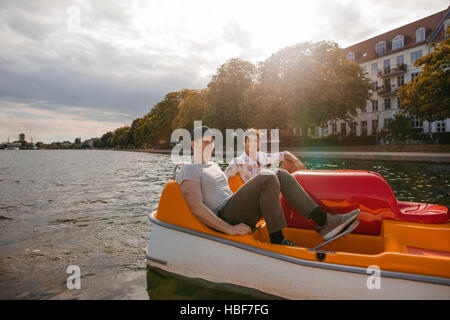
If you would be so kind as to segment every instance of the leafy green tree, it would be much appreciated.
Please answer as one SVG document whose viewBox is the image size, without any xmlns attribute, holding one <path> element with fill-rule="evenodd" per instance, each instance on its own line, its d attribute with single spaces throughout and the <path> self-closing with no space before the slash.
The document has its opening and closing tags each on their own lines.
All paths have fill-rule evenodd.
<svg viewBox="0 0 450 320">
<path fill-rule="evenodd" d="M 216 128 L 224 132 L 226 128 L 242 128 L 247 125 L 243 122 L 242 106 L 244 99 L 244 93 L 248 90 L 255 80 L 257 68 L 252 63 L 239 59 L 231 59 L 219 67 L 216 73 L 208 85 L 207 98 L 207 106 L 204 111 L 204 123 L 214 128 Z"/>
<path fill-rule="evenodd" d="M 174 130 L 178 128 L 184 128 L 190 131 L 193 130 L 194 121 L 203 119 L 203 115 L 208 105 L 207 98 L 207 90 L 203 89 L 204 90 L 191 90 L 185 98 L 180 103 L 178 107 L 178 111 L 177 115 L 172 123 L 172 129 Z"/>
<path fill-rule="evenodd" d="M 172 132 L 172 123 L 178 113 L 179 105 L 189 94 L 192 90 L 181 90 L 183 91 L 172 92 L 167 94 L 164 99 L 155 105 L 148 114 L 143 125 L 145 126 L 146 140 L 150 145 L 158 145 L 167 144 L 170 140 Z"/>
<path fill-rule="evenodd" d="M 101 136 L 98 146 L 99 144 L 99 148 L 111 148 L 112 146 L 111 140 L 113 135 L 113 132 L 111 131 L 108 132 L 102 135 L 102 138 Z"/>
<path fill-rule="evenodd" d="M 411 116 L 402 114 L 396 114 L 393 119 L 390 123 L 388 127 L 389 132 L 391 133 L 393 137 L 402 139 L 406 138 L 410 138 L 415 136 L 423 130 L 416 128 L 414 128 L 413 123 L 413 119 Z"/>
<path fill-rule="evenodd" d="M 439 45 L 433 44 L 433 51 L 419 59 L 415 60 L 414 67 L 422 67 L 422 72 L 412 81 L 399 88 L 398 92 L 398 96 L 400 100 L 400 108 L 410 114 L 418 116 L 424 120 L 432 121 L 445 119 L 450 117 L 450 37 L 438 43 Z M 447 37 L 450 31 L 449 26 L 447 29 Z"/>
<path fill-rule="evenodd" d="M 142 130 L 140 130 L 140 129 L 144 123 L 145 118 L 138 118 L 133 121 L 130 129 L 130 133 L 131 143 L 136 147 L 142 147 L 145 142 L 145 135 L 142 134 Z"/>
<path fill-rule="evenodd" d="M 124 149 L 122 148 L 127 148 L 129 147 L 131 143 L 130 134 L 130 128 L 129 126 L 125 126 L 119 128 L 114 131 L 112 136 L 111 139 L 111 145 L 115 148 Z"/>
<path fill-rule="evenodd" d="M 341 119 L 348 121 L 357 114 L 357 109 L 364 107 L 369 97 L 370 84 L 359 65 L 347 59 L 335 42 L 322 42 L 314 43 L 306 42 L 285 48 L 274 54 L 260 65 L 260 76 L 256 85 L 247 92 L 247 98 L 245 104 L 246 113 L 249 117 L 248 122 L 253 126 L 264 125 L 274 127 L 285 128 L 294 124 L 301 127 L 305 130 L 309 127 L 325 125 L 329 121 Z"/>
</svg>

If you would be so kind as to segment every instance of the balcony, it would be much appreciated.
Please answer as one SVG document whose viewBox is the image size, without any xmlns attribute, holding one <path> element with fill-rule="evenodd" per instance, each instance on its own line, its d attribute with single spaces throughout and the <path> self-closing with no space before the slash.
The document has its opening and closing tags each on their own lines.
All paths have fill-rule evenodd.
<svg viewBox="0 0 450 320">
<path fill-rule="evenodd" d="M 382 78 L 387 78 L 393 76 L 399 75 L 405 73 L 407 70 L 407 65 L 405 64 L 398 64 L 397 66 L 393 68 L 387 67 L 382 70 L 379 70 L 378 72 L 378 76 Z"/>
<path fill-rule="evenodd" d="M 382 86 L 377 88 L 377 94 L 380 96 L 384 96 L 395 95 L 398 89 L 396 89 L 398 88 L 394 85 L 390 86 Z"/>
</svg>

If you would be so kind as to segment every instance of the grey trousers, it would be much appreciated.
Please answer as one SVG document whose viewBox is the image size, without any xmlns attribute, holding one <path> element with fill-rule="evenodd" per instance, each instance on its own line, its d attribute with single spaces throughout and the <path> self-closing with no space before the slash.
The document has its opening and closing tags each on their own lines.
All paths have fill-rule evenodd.
<svg viewBox="0 0 450 320">
<path fill-rule="evenodd" d="M 282 169 L 278 169 L 275 174 L 272 170 L 264 170 L 252 178 L 246 183 L 230 198 L 222 209 L 218 211 L 218 216 L 229 224 L 233 225 L 241 223 L 245 223 L 253 229 L 258 221 L 264 217 L 269 233 L 277 232 L 287 226 L 281 205 L 279 196 L 281 192 L 286 199 L 294 208 L 298 212 L 308 220 L 310 217 L 310 213 L 318 206 L 310 196 L 305 191 L 292 175 Z"/>
</svg>

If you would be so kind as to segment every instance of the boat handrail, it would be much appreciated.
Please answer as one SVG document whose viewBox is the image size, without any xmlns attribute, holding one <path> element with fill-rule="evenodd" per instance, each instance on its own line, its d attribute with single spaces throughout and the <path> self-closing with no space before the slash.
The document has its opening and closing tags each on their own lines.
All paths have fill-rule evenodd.
<svg viewBox="0 0 450 320">
<path fill-rule="evenodd" d="M 173 180 L 176 180 L 176 170 L 179 168 L 177 167 L 182 167 L 185 163 L 186 162 L 181 162 L 177 164 L 176 164 L 173 170 Z"/>
</svg>

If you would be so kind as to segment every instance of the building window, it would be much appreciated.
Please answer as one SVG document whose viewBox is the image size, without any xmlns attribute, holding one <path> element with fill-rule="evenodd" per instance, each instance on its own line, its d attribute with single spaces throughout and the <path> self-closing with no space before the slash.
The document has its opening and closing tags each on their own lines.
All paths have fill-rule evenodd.
<svg viewBox="0 0 450 320">
<path fill-rule="evenodd" d="M 356 129 L 357 123 L 355 122 L 351 122 L 350 125 L 350 133 L 352 134 L 356 134 Z"/>
<path fill-rule="evenodd" d="M 448 19 L 444 21 L 443 24 L 442 38 L 445 38 L 449 36 L 446 36 L 446 35 L 447 29 L 450 34 L 450 30 L 448 30 L 448 29 L 450 25 L 450 19 Z"/>
<path fill-rule="evenodd" d="M 363 66 L 362 68 L 363 74 L 366 74 L 367 72 L 367 66 Z"/>
<path fill-rule="evenodd" d="M 337 125 L 334 121 L 332 124 L 332 132 L 333 134 L 337 133 Z"/>
<path fill-rule="evenodd" d="M 404 75 L 401 75 L 397 77 L 397 87 L 398 87 L 402 86 L 405 82 L 404 81 Z"/>
<path fill-rule="evenodd" d="M 372 100 L 372 112 L 377 112 L 378 110 L 378 100 Z"/>
<path fill-rule="evenodd" d="M 347 58 L 351 61 L 355 61 L 355 53 L 353 52 L 351 52 L 347 54 Z"/>
<path fill-rule="evenodd" d="M 367 121 L 361 121 L 361 127 L 362 135 L 366 136 L 367 134 Z"/>
<path fill-rule="evenodd" d="M 418 59 L 422 57 L 422 50 L 417 50 L 419 51 L 412 52 L 411 55 L 411 65 L 414 65 L 414 62 Z"/>
<path fill-rule="evenodd" d="M 419 74 L 419 72 L 413 72 L 415 73 L 411 73 L 411 81 L 415 81 L 414 80 Z"/>
<path fill-rule="evenodd" d="M 392 48 L 393 50 L 401 48 L 404 46 L 404 37 L 403 35 L 399 35 L 395 37 L 394 37 L 392 41 Z"/>
<path fill-rule="evenodd" d="M 425 40 L 425 28 L 423 27 L 421 27 L 416 30 L 416 42 L 420 42 Z"/>
<path fill-rule="evenodd" d="M 382 55 L 386 53 L 386 41 L 381 41 L 376 44 L 376 52 L 378 55 Z"/>
<path fill-rule="evenodd" d="M 391 108 L 391 99 L 389 98 L 385 99 L 384 100 L 384 110 L 390 110 Z"/>
<path fill-rule="evenodd" d="M 400 66 L 404 64 L 404 56 L 402 55 L 398 56 L 397 55 L 396 60 L 397 66 Z"/>
<path fill-rule="evenodd" d="M 420 117 L 414 116 L 412 122 L 413 120 L 413 127 L 416 128 L 422 128 L 422 123 Z"/>
<path fill-rule="evenodd" d="M 445 125 L 445 121 L 437 121 L 436 126 L 437 132 L 445 132 L 446 127 Z"/>
<path fill-rule="evenodd" d="M 396 99 L 397 103 L 397 107 L 399 110 L 400 106 L 400 98 L 398 97 Z"/>
<path fill-rule="evenodd" d="M 378 86 L 378 82 L 377 81 L 373 81 L 372 84 L 372 88 L 375 92 L 377 90 Z"/>
<path fill-rule="evenodd" d="M 389 74 L 390 72 L 390 65 L 391 67 L 390 61 L 391 63 L 390 59 L 385 60 L 383 61 L 384 71 L 383 69 L 384 74 Z"/>
<path fill-rule="evenodd" d="M 382 91 L 387 92 L 391 92 L 391 81 L 390 79 L 386 79 L 383 81 L 383 85 L 384 89 L 383 87 L 384 90 Z"/>
<path fill-rule="evenodd" d="M 372 133 L 375 133 L 378 129 L 378 119 L 374 119 L 373 121 L 372 119 Z"/>
<path fill-rule="evenodd" d="M 341 135 L 346 135 L 346 123 L 344 122 L 345 123 L 341 123 Z"/>
<path fill-rule="evenodd" d="M 372 75 L 376 75 L 378 71 L 378 63 L 373 63 L 371 66 L 371 73 Z"/>
</svg>

